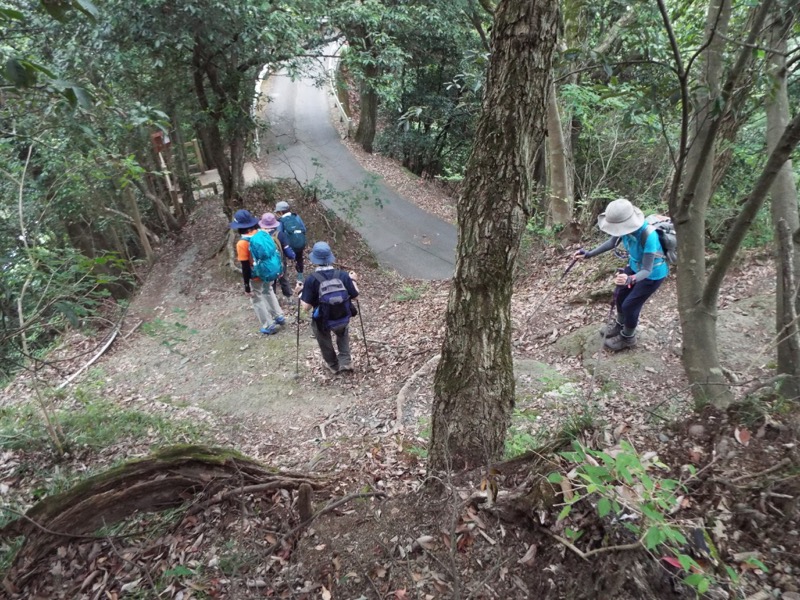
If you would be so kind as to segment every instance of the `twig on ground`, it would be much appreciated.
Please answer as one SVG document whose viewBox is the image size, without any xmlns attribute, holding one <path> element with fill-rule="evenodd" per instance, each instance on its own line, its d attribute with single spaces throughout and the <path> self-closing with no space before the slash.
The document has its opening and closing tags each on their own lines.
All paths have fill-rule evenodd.
<svg viewBox="0 0 800 600">
<path fill-rule="evenodd" d="M 367 493 L 354 493 L 339 499 L 330 503 L 320 510 L 315 513 L 307 520 L 292 529 L 282 536 L 278 541 L 268 548 L 264 554 L 268 556 L 270 555 L 287 540 L 310 525 L 315 520 L 319 517 L 337 508 L 342 505 L 355 499 L 374 497 L 384 497 L 387 495 L 383 492 L 369 492 Z"/>
<path fill-rule="evenodd" d="M 96 354 L 86 363 L 57 387 L 56 390 L 60 390 L 71 383 L 79 375 L 99 359 L 111 345 L 116 338 L 120 330 L 121 324 L 121 320 L 115 327 L 108 340 Z"/>
<path fill-rule="evenodd" d="M 755 478 L 763 476 L 781 469 L 782 468 L 791 464 L 792 460 L 788 458 L 784 458 L 776 464 L 770 467 L 760 471 L 753 473 L 748 473 L 732 479 L 730 481 L 734 483 L 750 478 Z"/>
<path fill-rule="evenodd" d="M 553 533 L 548 528 L 542 528 L 548 535 L 568 548 L 581 558 L 585 560 L 594 555 L 609 552 L 634 550 L 643 548 L 641 539 L 634 543 L 628 544 L 602 547 L 593 549 L 585 552 L 581 550 L 569 541 L 558 535 Z"/>
<path fill-rule="evenodd" d="M 401 389 L 396 398 L 396 419 L 395 430 L 401 430 L 403 427 L 403 409 L 406 398 L 410 389 L 417 379 L 429 372 L 433 366 L 437 363 L 441 356 L 439 353 L 432 357 L 421 367 L 411 375 Z"/>
</svg>

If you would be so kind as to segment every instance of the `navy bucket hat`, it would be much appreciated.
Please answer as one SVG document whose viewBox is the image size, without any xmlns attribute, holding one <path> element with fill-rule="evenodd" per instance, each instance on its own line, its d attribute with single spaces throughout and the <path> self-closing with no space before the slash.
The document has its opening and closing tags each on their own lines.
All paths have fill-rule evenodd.
<svg viewBox="0 0 800 600">
<path fill-rule="evenodd" d="M 234 221 L 229 224 L 229 227 L 233 229 L 246 229 L 254 227 L 258 224 L 258 219 L 253 216 L 248 210 L 240 209 L 234 213 Z"/>
<path fill-rule="evenodd" d="M 309 257 L 312 264 L 319 265 L 330 265 L 335 262 L 335 258 L 328 243 L 320 241 L 314 244 L 314 245 Z"/>
</svg>

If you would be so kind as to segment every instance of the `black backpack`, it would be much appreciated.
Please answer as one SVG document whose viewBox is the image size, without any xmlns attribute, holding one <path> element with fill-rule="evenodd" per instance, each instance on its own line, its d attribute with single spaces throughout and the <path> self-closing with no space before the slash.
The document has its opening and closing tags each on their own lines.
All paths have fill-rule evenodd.
<svg viewBox="0 0 800 600">
<path fill-rule="evenodd" d="M 350 296 L 341 279 L 341 271 L 335 269 L 331 278 L 327 279 L 318 272 L 313 273 L 312 277 L 319 282 L 319 304 L 317 314 L 315 318 L 320 329 L 324 332 L 349 323 L 350 318 L 354 315 L 351 304 Z"/>
<path fill-rule="evenodd" d="M 662 248 L 663 256 L 669 264 L 677 264 L 677 238 L 675 228 L 672 221 L 669 217 L 661 215 L 651 215 L 645 218 L 648 226 L 642 231 L 639 242 L 643 248 L 648 237 L 653 231 L 657 232 L 658 238 Z"/>
</svg>

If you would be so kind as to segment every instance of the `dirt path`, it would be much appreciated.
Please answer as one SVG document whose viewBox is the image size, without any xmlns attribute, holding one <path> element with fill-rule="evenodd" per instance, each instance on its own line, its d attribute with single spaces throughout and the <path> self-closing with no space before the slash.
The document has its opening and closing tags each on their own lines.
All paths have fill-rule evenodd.
<svg viewBox="0 0 800 600">
<path fill-rule="evenodd" d="M 212 255 L 227 226 L 216 200 L 203 202 L 194 214 L 181 239 L 162 255 L 132 304 L 128 322 L 144 321 L 141 331 L 122 347 L 118 347 L 102 364 L 113 384 L 122 383 L 142 394 L 176 404 L 193 404 L 246 418 L 250 415 L 277 416 L 326 414 L 348 395 L 340 391 L 330 392 L 313 385 L 315 376 L 309 376 L 307 361 L 312 360 L 316 345 L 309 335 L 307 325 L 301 326 L 300 357 L 304 379 L 294 381 L 296 342 L 295 318 L 296 304 L 288 302 L 283 306 L 288 316 L 286 330 L 275 336 L 263 336 L 258 331 L 249 301 L 241 292 L 241 278 L 236 272 L 223 269 Z"/>
</svg>

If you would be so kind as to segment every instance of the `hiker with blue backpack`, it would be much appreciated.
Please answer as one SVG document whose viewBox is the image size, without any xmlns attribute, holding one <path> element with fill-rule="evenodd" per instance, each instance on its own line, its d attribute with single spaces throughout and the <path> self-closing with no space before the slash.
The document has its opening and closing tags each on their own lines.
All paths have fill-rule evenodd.
<svg viewBox="0 0 800 600">
<path fill-rule="evenodd" d="M 355 273 L 342 271 L 334 267 L 335 258 L 328 243 L 320 241 L 314 244 L 309 257 L 311 263 L 316 266 L 314 273 L 295 286 L 303 308 L 312 311 L 311 329 L 321 351 L 326 368 L 333 374 L 352 371 L 349 337 L 349 320 L 358 314 L 351 301 L 358 297 L 359 292 L 355 282 L 357 278 Z M 336 350 L 330 334 L 333 333 L 336 339 Z"/>
<path fill-rule="evenodd" d="M 296 256 L 295 265 L 297 276 L 297 281 L 303 282 L 304 260 L 304 253 L 306 245 L 306 237 L 307 229 L 300 216 L 292 212 L 288 201 L 280 201 L 276 203 L 275 212 L 279 222 L 279 231 L 284 232 L 292 249 Z"/>
<path fill-rule="evenodd" d="M 663 242 L 671 247 L 667 250 L 662 246 L 661 226 L 671 222 L 667 218 L 646 219 L 642 212 L 627 199 L 620 198 L 611 202 L 598 218 L 598 227 L 612 237 L 592 250 L 579 249 L 575 254 L 575 258 L 587 259 L 617 248 L 621 242 L 628 255 L 628 265 L 617 273 L 614 279 L 616 287 L 614 294 L 616 314 L 600 332 L 605 337 L 604 346 L 614 352 L 637 346 L 636 330 L 643 305 L 658 289 L 669 273 L 667 256 L 674 256 L 674 233 L 670 242 Z"/>
<path fill-rule="evenodd" d="M 277 280 L 273 284 L 272 288 L 277 294 L 276 285 L 280 285 L 281 291 L 284 296 L 289 297 L 293 296 L 292 288 L 286 279 L 286 259 L 292 260 L 296 260 L 296 254 L 289 243 L 287 234 L 279 228 L 280 223 L 274 214 L 269 212 L 263 214 L 259 222 L 260 228 L 272 236 L 273 240 L 278 248 L 282 250 L 282 259 L 283 271 Z"/>
<path fill-rule="evenodd" d="M 260 333 L 267 335 L 276 334 L 285 322 L 285 317 L 272 288 L 272 284 L 282 272 L 282 265 L 278 251 L 271 236 L 259 228 L 259 221 L 249 211 L 242 209 L 234 213 L 234 221 L 229 225 L 242 236 L 236 245 L 236 255 L 241 264 L 245 295 L 250 297 L 252 305 L 260 324 Z"/>
</svg>

